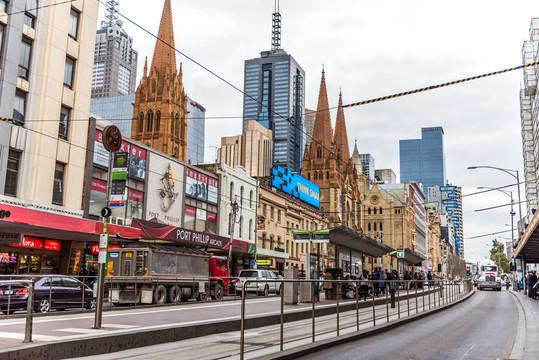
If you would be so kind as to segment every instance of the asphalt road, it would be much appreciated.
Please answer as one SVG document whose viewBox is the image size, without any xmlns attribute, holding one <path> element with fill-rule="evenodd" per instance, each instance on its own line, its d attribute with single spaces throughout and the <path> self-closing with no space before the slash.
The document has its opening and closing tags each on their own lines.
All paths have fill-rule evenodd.
<svg viewBox="0 0 539 360">
<path fill-rule="evenodd" d="M 457 306 L 377 336 L 370 337 L 359 341 L 329 348 L 323 351 L 301 358 L 306 360 L 327 359 L 343 360 L 370 359 L 415 359 L 510 359 L 518 328 L 524 324 L 519 318 L 518 305 L 515 297 L 507 291 L 502 292 L 478 291 L 472 298 Z M 534 359 L 539 359 L 539 354 L 535 354 Z"/>
</svg>

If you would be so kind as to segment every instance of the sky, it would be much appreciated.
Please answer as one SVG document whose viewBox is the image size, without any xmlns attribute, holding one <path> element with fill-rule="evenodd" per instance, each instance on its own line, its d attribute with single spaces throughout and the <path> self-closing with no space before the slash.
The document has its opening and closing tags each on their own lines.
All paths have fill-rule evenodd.
<svg viewBox="0 0 539 360">
<path fill-rule="evenodd" d="M 294 57 L 306 72 L 306 107 L 316 108 L 321 71 L 325 67 L 330 106 L 336 106 L 340 88 L 345 103 L 353 102 L 519 65 L 523 40 L 528 38 L 530 19 L 539 16 L 539 3 L 534 0 L 503 1 L 499 0 L 408 0 L 373 1 L 369 0 L 281 0 L 280 7 L 283 22 L 282 48 Z M 464 194 L 473 193 L 479 185 L 493 187 L 516 183 L 509 175 L 493 170 L 466 170 L 471 165 L 488 165 L 522 171 L 522 149 L 520 127 L 519 91 L 522 81 L 522 70 L 430 92 L 345 110 L 350 147 L 357 139 L 360 152 L 373 154 L 376 168 L 391 168 L 399 175 L 398 139 L 420 138 L 422 127 L 440 126 L 444 128 L 447 179 L 453 184 L 462 186 Z M 275 0 L 172 0 L 176 48 L 206 66 L 236 86 L 242 89 L 244 60 L 254 58 L 271 47 L 271 17 Z M 243 95 L 179 54 L 177 60 L 183 62 L 184 84 L 188 96 L 207 108 L 205 160 L 213 162 L 220 137 L 241 134 L 242 119 L 210 119 L 217 116 L 242 116 Z M 463 198 L 465 253 L 466 260 L 476 262 L 487 256 L 493 236 L 475 239 L 469 237 L 510 229 L 509 207 L 479 213 L 473 210 L 508 203 L 510 199 L 499 191 Z M 153 33 L 157 33 L 163 0 L 119 0 L 121 13 Z M 134 40 L 134 47 L 139 53 L 139 78 L 146 55 L 151 60 L 155 41 L 151 36 L 124 20 L 124 27 Z M 511 232 L 500 235 L 510 240 Z"/>
</svg>

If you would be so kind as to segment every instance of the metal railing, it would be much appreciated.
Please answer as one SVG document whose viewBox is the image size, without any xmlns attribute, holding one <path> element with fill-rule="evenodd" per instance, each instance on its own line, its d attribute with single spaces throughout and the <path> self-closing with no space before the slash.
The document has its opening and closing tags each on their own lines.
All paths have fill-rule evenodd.
<svg viewBox="0 0 539 360">
<path fill-rule="evenodd" d="M 268 343 L 264 340 L 265 355 L 269 348 L 274 348 L 275 352 L 285 350 L 285 343 L 294 348 L 294 343 L 304 344 L 308 337 L 313 344 L 318 336 L 332 334 L 338 337 L 344 331 L 360 331 L 360 327 L 372 323 L 373 327 L 382 322 L 387 323 L 442 307 L 460 300 L 473 289 L 471 281 L 426 280 L 302 280 L 282 279 L 278 280 L 254 279 L 244 281 L 242 287 L 240 337 L 240 360 L 244 359 L 246 353 L 259 351 L 261 344 L 256 341 L 257 346 L 247 352 L 245 348 L 246 343 L 247 321 L 256 319 L 256 315 L 246 317 L 247 292 L 257 292 L 277 282 L 282 290 L 280 294 L 279 331 L 278 340 Z M 285 323 L 297 322 L 305 330 L 310 319 L 310 333 L 304 331 L 301 335 L 292 334 L 285 340 Z M 311 304 L 311 309 L 304 308 L 303 314 L 298 315 L 298 309 L 290 308 L 291 312 L 285 310 L 285 298 L 292 304 L 302 302 Z M 327 325 L 328 321 L 327 316 L 335 316 L 334 328 L 321 329 L 317 334 L 317 319 Z M 300 286 L 305 283 L 310 284 L 310 291 L 300 291 Z M 317 306 L 317 289 L 320 294 L 318 298 L 323 304 Z M 294 284 L 300 284 L 294 288 Z"/>
</svg>

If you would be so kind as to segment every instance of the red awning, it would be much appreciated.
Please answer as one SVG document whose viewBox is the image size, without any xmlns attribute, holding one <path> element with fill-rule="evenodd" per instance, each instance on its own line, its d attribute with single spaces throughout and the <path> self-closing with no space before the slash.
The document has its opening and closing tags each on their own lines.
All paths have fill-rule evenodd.
<svg viewBox="0 0 539 360">
<path fill-rule="evenodd" d="M 21 207 L 4 204 L 0 204 L 1 209 L 10 212 L 10 217 L 5 217 L 0 220 L 0 232 L 5 233 L 20 233 L 63 240 L 98 241 L 99 234 L 101 234 L 103 229 L 103 223 L 93 220 L 62 215 Z M 116 237 L 130 239 L 141 239 L 141 229 L 109 224 L 108 227 L 108 232 L 112 237 Z"/>
</svg>

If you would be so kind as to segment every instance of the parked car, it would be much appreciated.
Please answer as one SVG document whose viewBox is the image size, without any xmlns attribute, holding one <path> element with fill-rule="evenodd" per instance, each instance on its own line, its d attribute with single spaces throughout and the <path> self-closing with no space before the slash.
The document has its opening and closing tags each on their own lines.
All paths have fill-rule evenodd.
<svg viewBox="0 0 539 360">
<path fill-rule="evenodd" d="M 247 280 L 257 280 L 247 283 L 247 284 L 245 289 L 247 293 L 251 292 L 255 292 L 259 295 L 268 296 L 271 291 L 276 294 L 280 294 L 281 283 L 277 282 L 264 282 L 264 280 L 280 280 L 273 272 L 266 270 L 242 270 L 238 276 L 239 281 L 237 284 L 236 290 L 237 294 L 241 295 L 244 284 Z"/>
<path fill-rule="evenodd" d="M 58 275 L 53 275 L 37 279 L 34 285 L 34 311 L 42 313 L 46 313 L 54 309 L 59 311 L 71 308 L 78 308 L 95 309 L 96 301 L 93 290 L 89 287 L 73 277 Z M 23 281 L 19 282 L 15 281 L 10 283 L 0 283 L 0 310 L 5 314 L 27 309 L 28 291 L 28 284 Z"/>
</svg>

